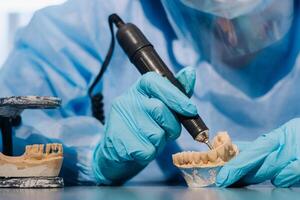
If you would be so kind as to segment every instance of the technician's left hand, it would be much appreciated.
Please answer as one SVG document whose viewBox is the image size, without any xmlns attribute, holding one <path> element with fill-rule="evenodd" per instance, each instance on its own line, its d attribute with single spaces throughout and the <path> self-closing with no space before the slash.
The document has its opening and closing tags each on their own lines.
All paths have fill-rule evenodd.
<svg viewBox="0 0 300 200">
<path fill-rule="evenodd" d="M 296 118 L 288 122 L 279 128 L 267 134 L 261 136 L 245 148 L 238 156 L 223 167 L 220 171 L 217 177 L 217 186 L 226 187 L 235 183 L 237 185 L 245 185 L 261 183 L 267 180 L 271 180 L 272 184 L 278 187 L 288 187 L 300 181 L 300 118 Z"/>
</svg>

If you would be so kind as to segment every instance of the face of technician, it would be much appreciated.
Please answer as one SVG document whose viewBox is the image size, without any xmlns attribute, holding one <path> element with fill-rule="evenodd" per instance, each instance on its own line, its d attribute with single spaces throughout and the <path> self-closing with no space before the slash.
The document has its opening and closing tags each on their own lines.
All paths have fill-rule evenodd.
<svg viewBox="0 0 300 200">
<path fill-rule="evenodd" d="M 294 15 L 294 1 L 259 0 L 205 0 L 201 1 L 195 0 L 175 0 L 173 1 L 161 0 L 164 7 L 168 15 L 169 20 L 180 39 L 190 43 L 194 48 L 200 54 L 201 58 L 210 62 L 223 62 L 233 66 L 243 66 L 252 60 L 259 51 L 273 44 L 283 38 L 291 27 Z"/>
</svg>

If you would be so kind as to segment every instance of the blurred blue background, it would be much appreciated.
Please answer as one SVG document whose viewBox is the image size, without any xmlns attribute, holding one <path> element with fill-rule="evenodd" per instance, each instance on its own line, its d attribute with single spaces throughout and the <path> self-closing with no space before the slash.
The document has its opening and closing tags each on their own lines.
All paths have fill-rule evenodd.
<svg viewBox="0 0 300 200">
<path fill-rule="evenodd" d="M 0 68 L 1 68 L 13 45 L 14 36 L 18 28 L 26 25 L 29 21 L 35 11 L 44 7 L 52 5 L 61 4 L 67 0 L 0 0 L 0 58 Z"/>
</svg>

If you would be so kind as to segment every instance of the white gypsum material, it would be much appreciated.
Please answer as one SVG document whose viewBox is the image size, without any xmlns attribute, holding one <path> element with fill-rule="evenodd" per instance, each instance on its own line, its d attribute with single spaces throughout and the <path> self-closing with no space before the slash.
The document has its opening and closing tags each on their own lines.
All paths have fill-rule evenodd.
<svg viewBox="0 0 300 200">
<path fill-rule="evenodd" d="M 51 144 L 47 144 L 44 152 L 44 145 L 42 144 L 27 145 L 24 155 L 14 157 L 12 156 L 7 156 L 1 153 L 0 154 L 0 177 L 53 177 L 58 176 L 62 165 L 63 157 L 63 149 L 61 144 L 53 143 Z"/>
<path fill-rule="evenodd" d="M 206 152 L 201 152 L 187 151 L 178 153 L 173 155 L 173 161 L 174 165 L 180 168 L 211 167 L 218 166 L 222 166 L 227 162 L 238 154 L 238 150 L 236 145 L 233 144 L 227 132 L 219 132 L 214 138 L 212 143 L 213 149 Z"/>
</svg>

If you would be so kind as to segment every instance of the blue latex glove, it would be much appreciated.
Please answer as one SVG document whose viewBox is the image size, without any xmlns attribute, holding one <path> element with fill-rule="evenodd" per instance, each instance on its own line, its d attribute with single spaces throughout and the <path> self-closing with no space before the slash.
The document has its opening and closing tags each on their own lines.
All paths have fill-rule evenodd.
<svg viewBox="0 0 300 200">
<path fill-rule="evenodd" d="M 296 118 L 288 122 L 279 128 L 267 134 L 261 136 L 245 148 L 242 151 L 238 156 L 223 167 L 217 177 L 217 186 L 226 187 L 235 183 L 237 185 L 246 185 L 260 183 L 270 179 L 275 186 L 282 187 L 288 187 L 296 183 L 300 180 L 300 118 Z"/>
<path fill-rule="evenodd" d="M 124 182 L 135 175 L 140 171 L 151 161 L 155 158 L 169 140 L 175 140 L 181 134 L 181 124 L 169 108 L 185 116 L 195 116 L 197 112 L 196 106 L 192 103 L 190 99 L 174 86 L 165 78 L 153 72 L 149 72 L 141 77 L 127 92 L 119 97 L 113 102 L 109 118 L 105 127 L 105 137 L 96 149 L 94 156 L 94 168 L 96 176 L 99 178 L 98 182 L 106 184 L 116 184 Z M 184 86 L 188 94 L 192 93 L 195 82 L 195 72 L 193 68 L 187 67 L 178 73 L 177 78 Z"/>
</svg>

